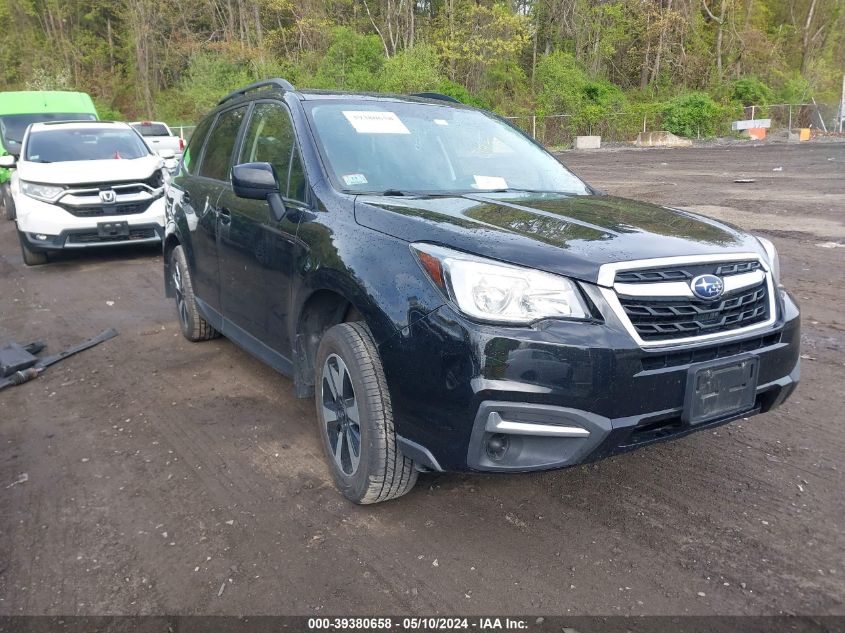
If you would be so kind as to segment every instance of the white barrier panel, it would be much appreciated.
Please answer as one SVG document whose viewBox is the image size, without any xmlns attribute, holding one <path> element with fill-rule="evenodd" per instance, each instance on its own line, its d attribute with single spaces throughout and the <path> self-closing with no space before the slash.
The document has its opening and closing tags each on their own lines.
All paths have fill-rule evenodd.
<svg viewBox="0 0 845 633">
<path fill-rule="evenodd" d="M 750 120 L 733 121 L 732 126 L 732 131 L 738 131 L 756 128 L 771 128 L 771 119 L 752 119 Z"/>
</svg>

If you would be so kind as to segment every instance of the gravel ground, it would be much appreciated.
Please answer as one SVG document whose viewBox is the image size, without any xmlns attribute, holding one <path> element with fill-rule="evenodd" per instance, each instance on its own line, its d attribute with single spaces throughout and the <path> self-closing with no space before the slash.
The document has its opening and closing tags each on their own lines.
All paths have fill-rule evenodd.
<svg viewBox="0 0 845 633">
<path fill-rule="evenodd" d="M 0 393 L 0 614 L 360 614 L 509 613 L 538 614 L 845 614 L 845 416 L 842 411 L 845 376 L 845 322 L 841 302 L 845 278 L 845 144 L 809 144 L 676 150 L 566 152 L 563 160 L 590 182 L 612 193 L 697 210 L 769 236 L 780 249 L 784 278 L 804 309 L 803 383 L 790 402 L 775 412 L 580 468 L 528 475 L 426 475 L 408 497 L 375 507 L 352 507 L 334 491 L 318 445 L 312 401 L 293 398 L 293 385 L 223 339 L 193 346 L 179 335 L 174 306 L 163 297 L 160 257 L 156 249 L 62 256 L 46 266 L 29 269 L 22 265 L 12 222 L 0 224 L 0 340 L 46 339 L 53 352 L 113 325 L 121 336 L 52 368 L 34 382 Z"/>
</svg>

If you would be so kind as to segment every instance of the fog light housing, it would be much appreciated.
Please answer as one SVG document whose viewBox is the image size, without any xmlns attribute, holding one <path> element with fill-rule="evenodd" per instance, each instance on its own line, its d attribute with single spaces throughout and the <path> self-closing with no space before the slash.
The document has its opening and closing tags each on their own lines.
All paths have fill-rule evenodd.
<svg viewBox="0 0 845 633">
<path fill-rule="evenodd" d="M 48 239 L 48 236 L 45 234 L 35 234 L 35 237 L 37 240 L 44 241 Z"/>
<path fill-rule="evenodd" d="M 488 457 L 494 461 L 502 461 L 505 457 L 510 447 L 510 441 L 507 435 L 503 434 L 494 434 L 489 437 L 486 442 L 485 449 Z"/>
</svg>

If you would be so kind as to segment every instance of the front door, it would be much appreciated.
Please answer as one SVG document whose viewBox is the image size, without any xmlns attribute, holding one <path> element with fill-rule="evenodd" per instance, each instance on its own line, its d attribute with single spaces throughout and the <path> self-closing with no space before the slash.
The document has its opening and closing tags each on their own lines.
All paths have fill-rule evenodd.
<svg viewBox="0 0 845 633">
<path fill-rule="evenodd" d="M 242 199 L 235 196 L 231 186 L 227 186 L 218 202 L 221 220 L 220 247 L 222 305 L 226 319 L 285 358 L 291 359 L 291 346 L 287 333 L 288 314 L 290 303 L 290 285 L 299 213 L 289 213 L 280 221 L 276 221 L 267 201 Z M 305 183 L 290 116 L 285 105 L 275 102 L 257 102 L 254 107 L 235 163 L 266 162 L 274 166 L 279 181 L 281 194 L 286 206 L 292 210 L 305 201 Z"/>
</svg>

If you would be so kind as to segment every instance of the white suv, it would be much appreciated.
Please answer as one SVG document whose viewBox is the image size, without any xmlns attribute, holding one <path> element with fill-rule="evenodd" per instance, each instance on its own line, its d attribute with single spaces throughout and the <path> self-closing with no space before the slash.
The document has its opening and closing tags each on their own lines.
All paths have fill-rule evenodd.
<svg viewBox="0 0 845 633">
<path fill-rule="evenodd" d="M 32 124 L 26 132 L 11 180 L 11 191 L 17 211 L 17 226 L 24 262 L 28 265 L 46 264 L 48 251 L 158 242 L 162 239 L 165 213 L 164 192 L 167 175 L 163 167 L 164 157 L 151 151 L 138 133 L 126 123 L 108 122 L 49 122 Z M 2 162 L 10 161 L 7 155 Z"/>
</svg>

